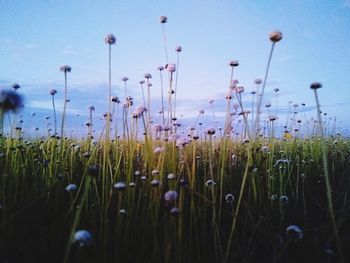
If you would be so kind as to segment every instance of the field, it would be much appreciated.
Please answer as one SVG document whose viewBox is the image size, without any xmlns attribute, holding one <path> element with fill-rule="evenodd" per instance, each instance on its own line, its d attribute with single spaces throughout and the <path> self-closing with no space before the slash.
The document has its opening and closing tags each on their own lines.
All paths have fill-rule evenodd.
<svg viewBox="0 0 350 263">
<path fill-rule="evenodd" d="M 327 122 L 321 113 L 318 91 L 323 86 L 315 81 L 307 91 L 315 95 L 316 107 L 314 119 L 297 119 L 298 104 L 292 107 L 289 123 L 281 130 L 277 129 L 278 115 L 268 114 L 266 120 L 263 114 L 270 111 L 271 105 L 264 105 L 263 97 L 275 45 L 282 39 L 282 33 L 277 31 L 270 34 L 271 48 L 264 79 L 255 81 L 258 90 L 252 94 L 253 105 L 243 105 L 242 96 L 244 90 L 233 78 L 234 69 L 240 64 L 236 61 L 230 61 L 231 76 L 226 97 L 226 116 L 222 127 L 208 127 L 201 122 L 202 110 L 190 129 L 184 131 L 177 121 L 176 98 L 177 64 L 167 64 L 157 70 L 167 77 L 166 92 L 162 93 L 161 124 L 152 123 L 152 100 L 149 92 L 152 75 L 147 73 L 142 83 L 148 91 L 143 96 L 143 105 L 135 108 L 132 98 L 127 96 L 127 78 L 123 79 L 125 86 L 125 97 L 122 103 L 119 98 L 112 96 L 111 81 L 112 46 L 116 41 L 114 35 L 108 35 L 105 40 L 109 53 L 109 88 L 107 94 L 108 113 L 104 115 L 105 127 L 99 134 L 94 132 L 92 118 L 94 107 L 90 105 L 86 136 L 82 139 L 67 136 L 65 132 L 67 97 L 71 68 L 67 65 L 60 68 L 64 75 L 65 85 L 65 101 L 61 119 L 61 128 L 57 128 L 55 101 L 56 89 L 51 91 L 55 127 L 49 129 L 46 137 L 25 136 L 18 115 L 21 107 L 20 86 L 13 86 L 14 90 L 2 90 L 0 109 L 0 262 L 274 262 L 350 262 L 350 252 L 345 248 L 350 241 L 350 203 L 349 199 L 350 141 Z M 11 117 L 12 127 L 4 127 L 4 120 L 7 115 Z M 122 123 L 114 120 L 118 107 L 122 117 Z M 161 17 L 162 27 L 167 21 L 167 17 Z M 118 127 L 120 134 L 110 132 Z M 181 53 L 181 47 L 177 47 L 177 54 Z"/>
</svg>

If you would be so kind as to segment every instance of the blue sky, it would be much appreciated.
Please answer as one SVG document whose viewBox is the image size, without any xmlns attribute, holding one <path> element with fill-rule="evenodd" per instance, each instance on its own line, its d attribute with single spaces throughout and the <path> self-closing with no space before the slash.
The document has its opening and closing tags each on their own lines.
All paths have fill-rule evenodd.
<svg viewBox="0 0 350 263">
<path fill-rule="evenodd" d="M 168 22 L 165 26 L 170 63 L 176 63 L 175 47 L 181 44 L 183 51 L 180 55 L 178 90 L 179 110 L 185 117 L 194 117 L 199 109 L 204 108 L 209 117 L 208 99 L 214 98 L 217 114 L 224 110 L 226 92 L 230 75 L 229 60 L 234 59 L 240 61 L 235 76 L 246 89 L 247 93 L 254 89 L 253 80 L 258 77 L 263 77 L 271 44 L 267 36 L 271 31 L 282 30 L 284 38 L 276 45 L 266 90 L 265 100 L 275 103 L 275 99 L 271 98 L 273 88 L 280 88 L 279 108 L 287 107 L 289 101 L 310 106 L 316 104 L 309 86 L 312 81 L 320 81 L 324 86 L 319 92 L 322 108 L 330 116 L 336 116 L 344 128 L 350 128 L 350 93 L 348 88 L 350 81 L 350 1 L 339 0 L 249 1 L 238 0 L 164 1 L 147 0 L 107 1 L 77 0 L 73 1 L 35 0 L 28 1 L 2 0 L 0 4 L 0 86 L 6 88 L 15 82 L 19 83 L 27 101 L 24 114 L 28 119 L 27 128 L 43 125 L 42 116 L 51 115 L 49 89 L 54 88 L 58 90 L 57 98 L 58 112 L 62 109 L 63 91 L 63 76 L 58 67 L 67 64 L 73 68 L 68 81 L 70 102 L 68 109 L 72 117 L 68 126 L 74 128 L 85 122 L 89 105 L 95 105 L 98 118 L 107 108 L 106 104 L 108 73 L 108 48 L 103 39 L 109 32 L 117 36 L 117 42 L 112 51 L 112 76 L 113 94 L 123 98 L 124 94 L 121 78 L 127 75 L 130 95 L 134 96 L 137 104 L 141 103 L 139 82 L 147 71 L 153 75 L 152 95 L 156 106 L 159 101 L 159 74 L 156 68 L 165 63 L 163 35 L 159 18 L 162 14 L 168 17 Z M 30 112 L 38 112 L 37 117 L 29 121 Z M 81 117 L 73 117 L 78 112 Z"/>
</svg>

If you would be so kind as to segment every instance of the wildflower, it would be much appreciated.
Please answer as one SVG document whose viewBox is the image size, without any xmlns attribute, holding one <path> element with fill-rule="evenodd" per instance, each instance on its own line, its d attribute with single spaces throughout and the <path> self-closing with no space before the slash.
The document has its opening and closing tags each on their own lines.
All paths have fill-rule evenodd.
<svg viewBox="0 0 350 263">
<path fill-rule="evenodd" d="M 180 214 L 181 213 L 181 209 L 177 208 L 178 207 L 173 207 L 170 211 L 171 215 L 176 216 Z"/>
<path fill-rule="evenodd" d="M 129 78 L 125 76 L 125 78 L 124 76 L 121 80 L 125 82 L 129 80 Z"/>
<path fill-rule="evenodd" d="M 303 232 L 301 228 L 299 226 L 295 225 L 291 225 L 286 228 L 286 235 L 287 235 L 291 238 L 296 241 L 296 240 L 300 239 L 299 240 L 303 238 Z"/>
<path fill-rule="evenodd" d="M 65 72 L 63 73 L 71 72 L 71 67 L 69 65 L 65 65 L 60 67 L 60 71 Z"/>
<path fill-rule="evenodd" d="M 53 97 L 56 93 L 57 95 L 57 90 L 55 89 L 51 89 L 50 92 L 50 93 Z"/>
<path fill-rule="evenodd" d="M 112 96 L 111 99 L 112 102 L 116 103 L 120 103 L 120 101 L 118 97 L 116 96 Z"/>
<path fill-rule="evenodd" d="M 127 213 L 125 209 L 121 209 L 120 208 L 119 213 L 123 215 L 127 215 Z"/>
<path fill-rule="evenodd" d="M 153 169 L 151 173 L 153 177 L 154 176 L 155 176 L 159 174 L 159 170 L 155 169 L 154 170 Z"/>
<path fill-rule="evenodd" d="M 90 232 L 85 230 L 79 230 L 74 234 L 73 243 L 79 243 L 77 244 L 81 247 L 86 247 L 91 245 L 92 243 L 92 236 Z"/>
<path fill-rule="evenodd" d="M 318 82 L 313 82 L 310 86 L 311 89 L 316 90 L 322 87 L 322 84 Z"/>
<path fill-rule="evenodd" d="M 69 184 L 65 189 L 65 191 L 69 192 L 74 191 L 77 189 L 77 185 L 75 184 Z"/>
<path fill-rule="evenodd" d="M 175 72 L 176 70 L 176 65 L 174 64 L 167 64 L 165 65 L 165 69 L 166 69 L 171 73 Z"/>
<path fill-rule="evenodd" d="M 95 111 L 95 107 L 92 105 L 91 105 L 87 108 L 91 111 Z"/>
<path fill-rule="evenodd" d="M 273 121 L 277 120 L 277 116 L 275 115 L 270 115 L 269 117 L 269 121 L 273 122 Z"/>
<path fill-rule="evenodd" d="M 215 133 L 215 129 L 213 128 L 209 128 L 204 132 L 209 135 L 214 135 Z"/>
<path fill-rule="evenodd" d="M 261 151 L 266 153 L 269 152 L 269 147 L 265 145 L 265 147 L 264 145 L 261 149 Z"/>
<path fill-rule="evenodd" d="M 119 182 L 114 184 L 114 189 L 115 187 L 118 191 L 122 191 L 126 189 L 126 184 L 123 182 Z"/>
<path fill-rule="evenodd" d="M 289 200 L 287 196 L 284 195 L 280 197 L 280 202 L 283 204 L 287 204 Z"/>
<path fill-rule="evenodd" d="M 141 172 L 137 170 L 134 172 L 135 177 L 136 176 L 140 176 L 141 174 Z"/>
<path fill-rule="evenodd" d="M 164 197 L 165 201 L 169 202 L 174 201 L 178 198 L 178 194 L 177 192 L 173 190 L 171 190 L 167 191 L 164 195 Z"/>
<path fill-rule="evenodd" d="M 12 110 L 15 110 L 21 107 L 23 101 L 21 96 L 18 93 L 11 90 L 1 90 L 0 93 L 0 109 L 4 112 Z"/>
<path fill-rule="evenodd" d="M 228 203 L 232 204 L 234 201 L 234 195 L 232 194 L 227 194 L 225 197 L 225 201 Z"/>
<path fill-rule="evenodd" d="M 105 39 L 105 43 L 111 45 L 115 44 L 116 42 L 116 37 L 112 34 L 110 34 L 106 36 Z"/>
<path fill-rule="evenodd" d="M 129 185 L 131 187 L 135 187 L 136 185 L 136 183 L 134 182 L 130 182 Z"/>
<path fill-rule="evenodd" d="M 171 173 L 172 174 L 168 174 L 167 176 L 168 180 L 173 180 L 177 177 L 175 175 Z"/>
<path fill-rule="evenodd" d="M 175 49 L 176 52 L 182 52 L 182 47 L 181 46 L 177 46 Z"/>
<path fill-rule="evenodd" d="M 164 69 L 164 67 L 163 66 L 159 66 L 157 69 L 160 71 L 163 71 Z"/>
<path fill-rule="evenodd" d="M 153 179 L 150 184 L 151 184 L 151 186 L 155 187 L 160 185 L 160 181 L 156 179 Z"/>
<path fill-rule="evenodd" d="M 164 147 L 157 147 L 154 149 L 154 153 L 157 154 L 159 154 L 163 152 L 164 151 Z"/>
<path fill-rule="evenodd" d="M 275 43 L 280 41 L 281 40 L 283 36 L 282 32 L 278 31 L 273 31 L 275 32 L 271 32 L 269 35 L 270 40 Z"/>
<path fill-rule="evenodd" d="M 161 16 L 160 19 L 160 23 L 165 24 L 163 23 L 167 23 L 167 17 L 165 16 Z"/>
<path fill-rule="evenodd" d="M 16 90 L 22 87 L 17 83 L 14 83 L 12 86 L 13 89 Z"/>
<path fill-rule="evenodd" d="M 206 181 L 205 184 L 207 187 L 212 186 L 213 186 L 217 183 L 214 182 L 214 180 L 210 179 Z"/>
<path fill-rule="evenodd" d="M 229 66 L 233 67 L 237 67 L 239 65 L 238 61 L 231 60 L 230 62 L 229 60 Z"/>
<path fill-rule="evenodd" d="M 276 93 L 280 91 L 279 90 L 278 88 L 274 88 L 274 90 L 272 90 Z"/>
<path fill-rule="evenodd" d="M 145 73 L 144 76 L 147 80 L 148 79 L 152 78 L 152 75 L 149 73 Z"/>
</svg>

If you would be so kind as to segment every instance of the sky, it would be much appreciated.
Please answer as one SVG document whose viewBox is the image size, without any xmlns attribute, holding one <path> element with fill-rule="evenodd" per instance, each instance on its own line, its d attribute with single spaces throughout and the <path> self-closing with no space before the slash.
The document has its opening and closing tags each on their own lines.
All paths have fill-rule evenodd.
<svg viewBox="0 0 350 263">
<path fill-rule="evenodd" d="M 108 47 L 103 41 L 107 34 L 114 34 L 117 39 L 116 45 L 112 46 L 112 82 L 113 94 L 123 99 L 124 95 L 122 77 L 128 76 L 128 94 L 135 98 L 135 105 L 142 104 L 139 82 L 147 71 L 152 74 L 152 95 L 154 112 L 159 107 L 160 85 L 158 66 L 166 64 L 162 26 L 158 19 L 163 15 L 168 17 L 168 21 L 164 26 L 169 59 L 169 63 L 176 63 L 175 47 L 180 45 L 183 49 L 179 56 L 178 73 L 178 111 L 184 118 L 195 119 L 200 108 L 205 110 L 205 118 L 211 118 L 209 100 L 214 99 L 215 114 L 219 117 L 225 115 L 225 97 L 230 77 L 229 60 L 239 60 L 239 66 L 235 69 L 234 76 L 246 89 L 244 101 L 248 108 L 251 100 L 250 91 L 255 90 L 254 79 L 264 76 L 271 43 L 268 38 L 270 31 L 281 30 L 283 38 L 275 47 L 264 98 L 276 108 L 277 100 L 271 91 L 275 88 L 280 89 L 278 100 L 279 114 L 287 112 L 289 102 L 298 104 L 305 103 L 307 114 L 315 114 L 315 100 L 309 86 L 316 80 L 324 85 L 319 91 L 322 111 L 335 118 L 343 129 L 350 129 L 350 94 L 349 90 L 350 76 L 350 0 L 295 0 L 291 1 L 257 0 L 191 0 L 168 1 L 146 0 L 129 0 L 125 1 L 89 0 L 62 1 L 54 0 L 0 0 L 0 88 L 10 88 L 13 83 L 21 84 L 20 93 L 25 96 L 24 125 L 28 130 L 45 126 L 44 116 L 52 116 L 50 89 L 57 89 L 56 101 L 58 114 L 62 112 L 63 102 L 64 75 L 58 69 L 63 65 L 71 65 L 72 71 L 68 76 L 68 96 L 71 101 L 68 106 L 69 115 L 67 129 L 81 129 L 81 123 L 87 122 L 88 106 L 95 105 L 95 119 L 107 111 L 108 75 Z"/>
</svg>

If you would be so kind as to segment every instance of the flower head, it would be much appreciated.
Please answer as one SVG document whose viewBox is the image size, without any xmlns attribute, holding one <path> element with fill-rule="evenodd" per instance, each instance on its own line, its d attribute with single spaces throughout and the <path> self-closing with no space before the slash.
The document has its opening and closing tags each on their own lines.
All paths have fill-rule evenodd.
<svg viewBox="0 0 350 263">
<path fill-rule="evenodd" d="M 303 232 L 301 228 L 299 226 L 295 225 L 291 225 L 286 228 L 286 234 L 292 238 L 292 239 L 296 240 L 300 239 L 299 240 L 303 238 Z"/>
<path fill-rule="evenodd" d="M 55 89 L 51 89 L 50 92 L 50 93 L 53 97 L 57 92 L 57 90 Z"/>
<path fill-rule="evenodd" d="M 105 39 L 105 43 L 111 45 L 116 43 L 116 37 L 112 34 L 110 34 L 106 36 Z"/>
<path fill-rule="evenodd" d="M 322 84 L 318 82 L 313 82 L 312 84 L 311 82 L 310 88 L 314 90 L 318 89 L 322 87 Z"/>
<path fill-rule="evenodd" d="M 74 191 L 77 189 L 77 185 L 75 184 L 69 184 L 65 189 L 65 191 L 69 192 Z"/>
<path fill-rule="evenodd" d="M 12 86 L 13 89 L 16 90 L 22 87 L 17 83 L 14 83 Z"/>
<path fill-rule="evenodd" d="M 165 24 L 163 23 L 167 23 L 167 17 L 165 16 L 161 16 L 160 19 L 160 23 Z"/>
<path fill-rule="evenodd" d="M 232 61 L 229 61 L 229 66 L 233 67 L 237 67 L 239 64 L 239 62 L 234 60 L 230 60 Z"/>
<path fill-rule="evenodd" d="M 166 64 L 165 67 L 168 71 L 172 73 L 176 71 L 176 65 L 174 64 Z"/>
<path fill-rule="evenodd" d="M 90 232 L 85 230 L 79 230 L 74 234 L 73 243 L 78 243 L 79 246 L 82 247 L 90 246 L 92 242 L 92 236 Z"/>
<path fill-rule="evenodd" d="M 125 76 L 125 78 L 124 76 L 121 80 L 125 82 L 129 80 L 129 78 Z"/>
<path fill-rule="evenodd" d="M 182 52 L 182 47 L 181 46 L 177 46 L 175 49 L 176 52 Z"/>
<path fill-rule="evenodd" d="M 178 194 L 177 192 L 173 190 L 171 190 L 167 191 L 164 195 L 164 197 L 165 201 L 172 202 L 170 201 L 174 201 L 178 198 Z"/>
<path fill-rule="evenodd" d="M 283 35 L 281 31 L 274 31 L 275 32 L 271 32 L 269 35 L 270 40 L 275 43 L 280 41 L 282 39 Z"/>
<path fill-rule="evenodd" d="M 23 104 L 23 100 L 21 95 L 20 95 L 16 92 L 12 90 L 1 90 L 0 93 L 0 109 L 4 112 L 11 110 L 15 110 L 19 108 Z"/>
<path fill-rule="evenodd" d="M 144 76 L 147 80 L 148 79 L 152 78 L 152 75 L 149 73 L 145 73 Z"/>
<path fill-rule="evenodd" d="M 71 67 L 69 65 L 65 65 L 60 67 L 60 71 L 67 73 L 65 72 L 71 72 Z"/>
</svg>

